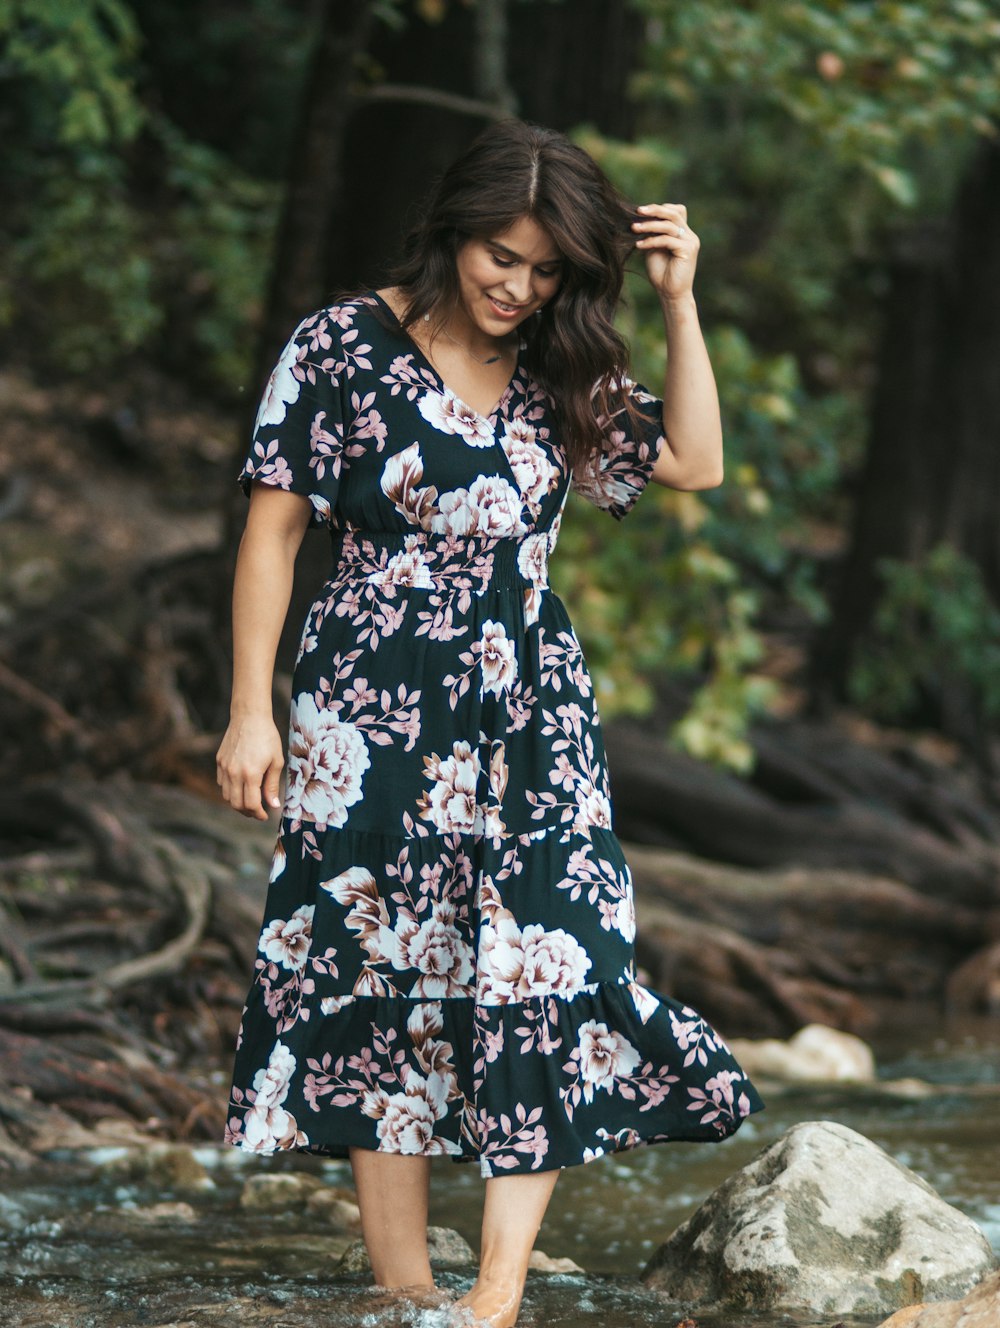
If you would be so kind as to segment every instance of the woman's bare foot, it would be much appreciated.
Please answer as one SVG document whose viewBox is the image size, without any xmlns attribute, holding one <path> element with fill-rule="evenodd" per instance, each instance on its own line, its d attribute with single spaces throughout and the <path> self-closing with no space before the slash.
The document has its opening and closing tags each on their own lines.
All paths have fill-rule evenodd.
<svg viewBox="0 0 1000 1328">
<path fill-rule="evenodd" d="M 515 1328 L 524 1287 L 524 1280 L 512 1275 L 507 1277 L 487 1276 L 480 1274 L 473 1286 L 459 1299 L 453 1302 L 455 1308 L 467 1313 L 456 1317 L 456 1328 L 468 1328 L 468 1312 L 475 1316 L 476 1328 Z"/>
</svg>

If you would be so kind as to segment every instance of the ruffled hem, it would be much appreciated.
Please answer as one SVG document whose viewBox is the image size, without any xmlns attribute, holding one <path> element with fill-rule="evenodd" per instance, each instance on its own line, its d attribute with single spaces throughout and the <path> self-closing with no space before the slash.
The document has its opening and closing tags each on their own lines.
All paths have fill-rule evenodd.
<svg viewBox="0 0 1000 1328">
<path fill-rule="evenodd" d="M 673 1141 L 721 1141 L 765 1105 L 719 1035 L 692 1009 L 639 983 L 628 972 L 616 982 L 596 981 L 569 995 L 540 995 L 504 1004 L 481 1005 L 469 997 L 433 999 L 347 995 L 319 1000 L 284 1036 L 274 1037 L 274 1023 L 261 1001 L 251 1001 L 243 1017 L 225 1142 L 254 1152 L 297 1151 L 345 1159 L 351 1147 L 420 1156 L 447 1156 L 459 1163 L 479 1161 L 482 1176 L 566 1168 L 640 1146 Z"/>
</svg>

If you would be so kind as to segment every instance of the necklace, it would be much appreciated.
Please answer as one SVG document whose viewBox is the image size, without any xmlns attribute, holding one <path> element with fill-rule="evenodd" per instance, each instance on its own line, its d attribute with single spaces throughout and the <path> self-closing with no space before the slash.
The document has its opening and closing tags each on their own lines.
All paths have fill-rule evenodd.
<svg viewBox="0 0 1000 1328">
<path fill-rule="evenodd" d="M 465 345 L 449 333 L 446 328 L 440 329 L 448 339 L 458 346 L 472 359 L 479 364 L 485 366 L 499 361 L 509 348 L 504 346 L 503 351 L 483 359 L 477 356 Z M 430 315 L 425 313 L 423 321 L 429 321 Z"/>
</svg>

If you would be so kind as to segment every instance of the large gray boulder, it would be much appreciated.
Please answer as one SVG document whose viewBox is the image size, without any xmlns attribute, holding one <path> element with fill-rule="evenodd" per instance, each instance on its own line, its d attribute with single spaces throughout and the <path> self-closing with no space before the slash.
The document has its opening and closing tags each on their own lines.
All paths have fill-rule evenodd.
<svg viewBox="0 0 1000 1328">
<path fill-rule="evenodd" d="M 820 1315 L 876 1316 L 916 1302 L 960 1297 L 995 1267 L 995 1258 L 986 1236 L 968 1217 L 944 1202 L 924 1180 L 858 1133 L 832 1121 L 811 1121 L 793 1127 L 715 1190 L 698 1210 L 653 1254 L 640 1276 L 649 1287 L 694 1307 L 717 1306 L 731 1309 L 808 1311 Z"/>
</svg>

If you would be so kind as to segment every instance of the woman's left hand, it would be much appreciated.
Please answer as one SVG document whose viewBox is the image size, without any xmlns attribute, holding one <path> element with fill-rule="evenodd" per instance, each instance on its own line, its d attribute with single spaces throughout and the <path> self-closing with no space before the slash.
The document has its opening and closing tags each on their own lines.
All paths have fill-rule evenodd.
<svg viewBox="0 0 1000 1328">
<path fill-rule="evenodd" d="M 662 299 L 674 300 L 691 292 L 700 243 L 699 236 L 687 225 L 687 210 L 684 204 L 642 204 L 637 208 L 643 220 L 634 222 L 632 228 L 638 250 L 644 255 L 647 274 L 652 285 Z"/>
</svg>

